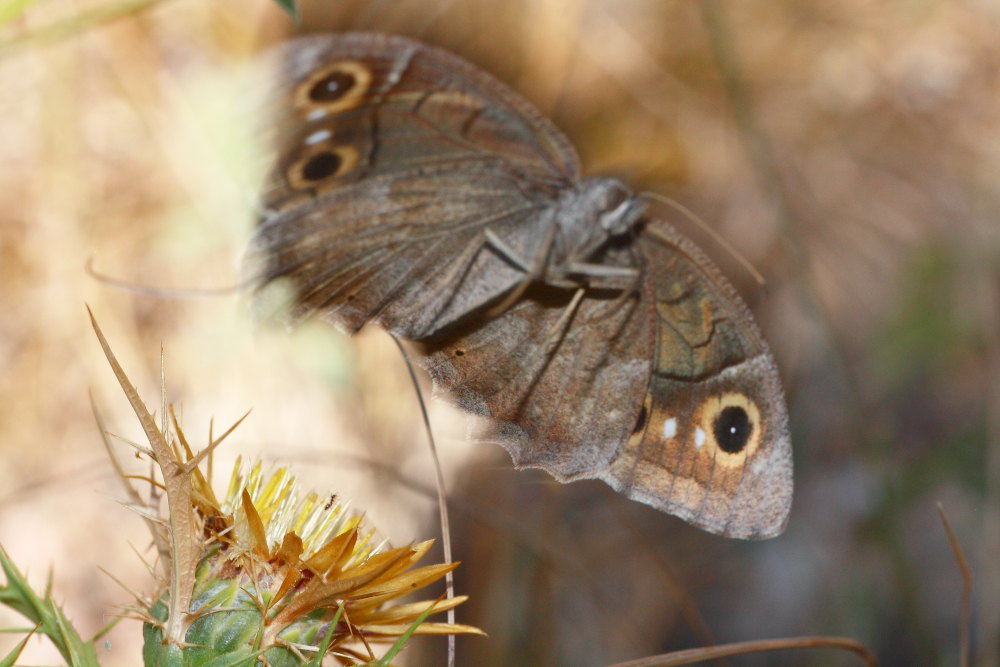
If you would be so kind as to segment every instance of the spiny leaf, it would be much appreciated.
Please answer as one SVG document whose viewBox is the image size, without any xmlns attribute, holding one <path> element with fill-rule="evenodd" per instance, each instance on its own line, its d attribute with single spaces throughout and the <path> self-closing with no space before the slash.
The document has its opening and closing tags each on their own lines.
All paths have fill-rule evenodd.
<svg viewBox="0 0 1000 667">
<path fill-rule="evenodd" d="M 98 665 L 93 644 L 82 639 L 59 608 L 53 604 L 52 606 L 55 613 L 55 620 L 64 644 L 69 654 L 69 661 L 72 666 Z"/>
<path fill-rule="evenodd" d="M 0 602 L 19 612 L 36 625 L 38 631 L 50 638 L 65 660 L 73 667 L 98 667 L 97 657 L 92 643 L 83 640 L 69 622 L 62 611 L 47 594 L 44 599 L 36 594 L 4 549 L 0 546 L 0 565 L 7 579 L 7 585 L 0 589 Z"/>
<path fill-rule="evenodd" d="M 17 659 L 20 655 L 29 639 L 33 636 L 34 632 L 39 628 L 37 626 L 27 634 L 14 648 L 11 652 L 0 661 L 0 667 L 13 667 Z"/>
</svg>

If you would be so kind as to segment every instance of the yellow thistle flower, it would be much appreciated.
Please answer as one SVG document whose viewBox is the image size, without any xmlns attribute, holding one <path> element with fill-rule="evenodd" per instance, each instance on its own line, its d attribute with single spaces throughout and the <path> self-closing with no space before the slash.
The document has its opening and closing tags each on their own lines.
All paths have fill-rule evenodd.
<svg viewBox="0 0 1000 667">
<path fill-rule="evenodd" d="M 432 541 L 397 548 L 375 543 L 374 531 L 361 528 L 361 519 L 334 497 L 309 493 L 300 499 L 297 483 L 284 467 L 266 476 L 259 462 L 247 467 L 237 460 L 225 499 L 220 502 L 199 466 L 239 422 L 195 456 L 171 409 L 173 438 L 158 428 L 94 322 L 95 330 L 115 373 L 146 433 L 152 448 L 146 452 L 159 466 L 170 515 L 164 519 L 149 514 L 147 503 L 118 468 L 134 506 L 144 515 L 167 573 L 162 593 L 132 610 L 144 621 L 144 661 L 146 665 L 267 665 L 273 667 L 319 664 L 325 654 L 347 666 L 376 660 L 372 645 L 396 642 L 389 654 L 393 654 L 411 634 L 483 633 L 478 628 L 456 624 L 423 622 L 427 615 L 451 609 L 465 600 L 465 596 L 400 604 L 388 604 L 445 576 L 457 563 L 414 567 L 430 548 Z"/>
</svg>

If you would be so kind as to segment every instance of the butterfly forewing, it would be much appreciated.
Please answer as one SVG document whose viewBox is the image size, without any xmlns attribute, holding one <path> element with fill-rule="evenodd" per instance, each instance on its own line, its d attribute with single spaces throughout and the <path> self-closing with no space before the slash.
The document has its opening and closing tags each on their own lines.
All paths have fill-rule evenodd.
<svg viewBox="0 0 1000 667">
<path fill-rule="evenodd" d="M 264 280 L 285 275 L 295 283 L 301 313 L 319 310 L 352 332 L 373 319 L 405 338 L 419 338 L 491 300 L 522 279 L 523 274 L 504 257 L 486 248 L 485 229 L 504 242 L 504 247 L 529 258 L 538 244 L 539 226 L 530 222 L 545 217 L 560 189 L 578 177 L 577 158 L 570 145 L 544 117 L 502 85 L 452 55 L 403 38 L 366 34 L 299 38 L 277 54 L 282 84 L 275 96 L 287 102 L 276 114 L 281 155 L 265 189 L 264 213 L 254 243 Z"/>
</svg>

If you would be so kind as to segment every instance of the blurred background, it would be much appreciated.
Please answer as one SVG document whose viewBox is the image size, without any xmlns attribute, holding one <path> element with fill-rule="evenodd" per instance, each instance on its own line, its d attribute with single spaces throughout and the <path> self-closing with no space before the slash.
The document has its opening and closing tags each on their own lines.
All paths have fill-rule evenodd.
<svg viewBox="0 0 1000 667">
<path fill-rule="evenodd" d="M 154 589 L 135 550 L 152 557 L 143 524 L 117 503 L 122 495 L 100 444 L 87 395 L 91 391 L 112 432 L 131 440 L 143 437 L 89 329 L 84 304 L 89 304 L 148 406 L 159 406 L 161 349 L 167 399 L 178 407 L 191 442 L 204 445 L 212 418 L 219 433 L 248 409 L 253 413 L 221 450 L 217 471 L 239 454 L 290 465 L 308 487 L 349 498 L 394 545 L 438 534 L 432 469 L 412 387 L 392 341 L 375 329 L 350 339 L 317 322 L 293 330 L 254 315 L 248 295 L 237 290 L 241 256 L 252 229 L 255 185 L 269 162 L 252 62 L 263 49 L 298 30 L 363 28 L 414 35 L 457 52 L 512 85 L 552 117 L 578 147 L 588 173 L 610 173 L 689 206 L 767 278 L 763 288 L 695 224 L 670 218 L 714 257 L 750 303 L 775 353 L 788 393 L 795 451 L 796 497 L 787 533 L 763 544 L 724 540 L 618 496 L 598 481 L 561 486 L 542 473 L 514 471 L 501 448 L 468 442 L 468 420 L 437 400 L 430 405 L 449 490 L 458 591 L 473 596 L 457 616 L 491 635 L 459 639 L 459 665 L 603 665 L 676 649 L 791 635 L 845 635 L 864 642 L 888 665 L 959 665 L 961 577 L 936 509 L 942 503 L 973 568 L 973 664 L 1000 665 L 1000 46 L 1000 5 L 993 0 L 774 0 L 770 2 L 629 0 L 345 0 L 305 3 L 298 28 L 271 0 L 16 0 L 0 3 L 0 542 L 40 588 L 52 570 L 52 591 L 85 634 L 103 626 L 132 597 L 99 569 L 148 594 Z M 139 623 L 125 620 L 111 632 L 100 656 L 108 666 L 139 664 Z M 857 660 L 828 650 L 732 658 L 732 665 L 850 665 Z M 443 639 L 413 640 L 398 664 L 443 665 Z M 24 664 L 57 662 L 42 640 L 32 640 Z M 129 290 L 87 274 L 88 261 L 98 273 L 154 291 Z M 4 611 L 2 627 L 23 623 Z M 0 639 L 3 653 L 18 639 Z"/>
</svg>

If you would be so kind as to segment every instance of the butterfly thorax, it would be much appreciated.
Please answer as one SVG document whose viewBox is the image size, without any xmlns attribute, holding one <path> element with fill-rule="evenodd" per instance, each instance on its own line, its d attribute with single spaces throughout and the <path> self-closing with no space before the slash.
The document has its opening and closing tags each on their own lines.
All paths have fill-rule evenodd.
<svg viewBox="0 0 1000 667">
<path fill-rule="evenodd" d="M 552 249 L 549 277 L 553 282 L 563 280 L 573 274 L 589 276 L 603 275 L 594 263 L 595 257 L 611 240 L 631 233 L 646 211 L 646 202 L 616 179 L 607 177 L 592 177 L 581 180 L 575 187 L 566 189 L 559 198 L 553 217 L 558 230 Z"/>
</svg>

